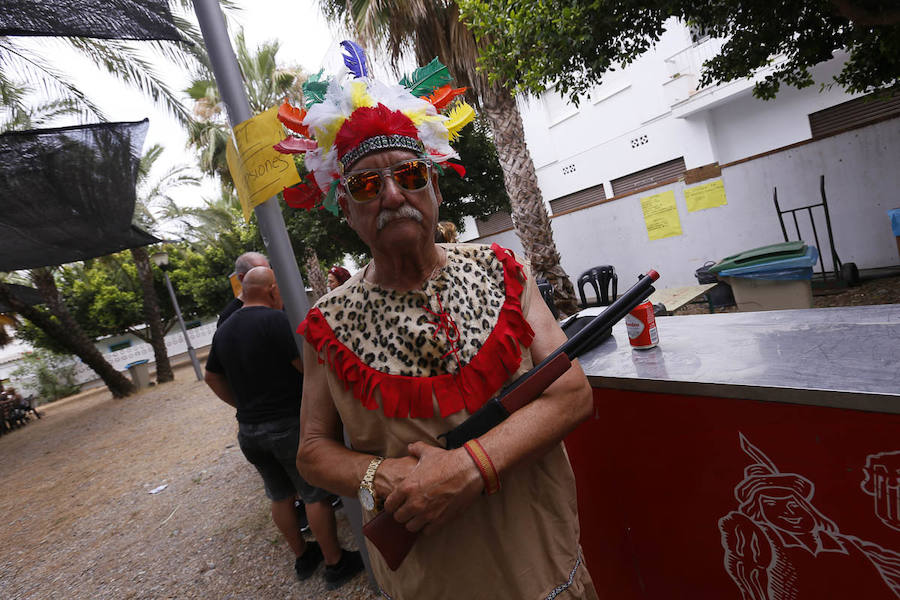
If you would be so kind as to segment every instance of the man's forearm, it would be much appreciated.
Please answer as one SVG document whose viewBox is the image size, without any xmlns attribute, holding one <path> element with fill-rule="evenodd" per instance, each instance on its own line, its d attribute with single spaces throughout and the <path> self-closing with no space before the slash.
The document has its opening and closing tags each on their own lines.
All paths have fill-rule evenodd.
<svg viewBox="0 0 900 600">
<path fill-rule="evenodd" d="M 226 377 L 222 375 L 208 371 L 207 370 L 205 377 L 205 381 L 218 398 L 236 409 L 236 403 L 229 384 Z"/>
</svg>

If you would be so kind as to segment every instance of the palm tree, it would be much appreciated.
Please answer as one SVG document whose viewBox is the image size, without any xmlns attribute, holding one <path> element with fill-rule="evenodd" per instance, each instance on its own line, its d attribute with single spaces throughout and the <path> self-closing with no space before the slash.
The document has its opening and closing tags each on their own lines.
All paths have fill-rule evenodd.
<svg viewBox="0 0 900 600">
<path fill-rule="evenodd" d="M 412 0 L 408 2 L 389 2 L 373 0 L 322 0 L 322 6 L 327 18 L 347 24 L 368 48 L 384 48 L 390 55 L 391 62 L 396 70 L 403 52 L 410 48 L 419 64 L 425 64 L 437 56 L 455 76 L 458 84 L 469 88 L 472 102 L 481 107 L 491 126 L 512 210 L 512 217 L 516 230 L 537 277 L 548 278 L 558 294 L 556 304 L 563 312 L 572 313 L 578 309 L 573 286 L 560 264 L 560 256 L 556 248 L 548 215 L 537 180 L 533 163 L 526 145 L 521 116 L 512 92 L 499 84 L 491 84 L 486 75 L 475 68 L 479 45 L 474 36 L 460 19 L 457 3 L 444 0 Z"/>
<path fill-rule="evenodd" d="M 200 209 L 173 211 L 183 217 L 192 217 L 208 224 L 214 224 L 216 220 L 223 220 L 232 215 L 227 209 L 228 198 L 233 198 L 233 185 L 225 157 L 225 150 L 230 140 L 230 131 L 225 120 L 224 107 L 214 80 L 204 78 L 196 78 L 186 92 L 194 101 L 194 113 L 197 119 L 189 128 L 189 142 L 198 150 L 201 169 L 207 174 L 217 175 L 223 186 L 222 196 L 214 201 L 206 200 L 206 206 Z M 302 84 L 305 79 L 300 69 L 280 67 L 277 62 L 277 55 L 281 44 L 277 41 L 267 41 L 253 51 L 247 46 L 244 34 L 242 30 L 235 35 L 234 46 L 237 59 L 244 79 L 251 111 L 258 114 L 278 104 L 286 97 L 296 103 L 302 96 Z M 310 283 L 317 294 L 324 294 L 324 277 L 315 248 L 307 243 L 304 253 L 304 260 Z M 196 231 L 201 233 L 206 227 Z"/>
<path fill-rule="evenodd" d="M 0 88 L 7 84 L 12 73 L 26 78 L 48 98 L 54 101 L 65 101 L 76 107 L 83 121 L 93 119 L 105 120 L 103 111 L 85 90 L 80 89 L 70 72 L 55 65 L 53 56 L 76 53 L 87 58 L 100 69 L 109 73 L 125 84 L 137 88 L 186 126 L 191 122 L 190 112 L 178 95 L 156 71 L 153 58 L 162 59 L 178 69 L 197 72 L 208 69 L 209 63 L 200 33 L 184 13 L 193 9 L 191 0 L 170 0 L 173 22 L 185 42 L 153 41 L 135 41 L 78 37 L 46 37 L 37 42 L 34 37 L 0 36 Z M 231 9 L 234 3 L 225 1 L 224 5 Z"/>
<path fill-rule="evenodd" d="M 199 178 L 185 165 L 172 167 L 155 180 L 149 180 L 151 169 L 163 152 L 163 147 L 157 144 L 150 147 L 143 155 L 138 167 L 137 184 L 138 194 L 134 219 L 136 223 L 146 229 L 154 230 L 157 222 L 152 209 L 166 205 L 175 205 L 170 193 L 175 188 L 187 185 L 199 185 Z M 130 250 L 136 268 L 142 291 L 144 318 L 150 330 L 150 343 L 154 351 L 157 383 L 173 381 L 174 377 L 165 344 L 165 335 L 158 298 L 155 291 L 149 255 L 146 247 L 137 247 Z"/>
</svg>

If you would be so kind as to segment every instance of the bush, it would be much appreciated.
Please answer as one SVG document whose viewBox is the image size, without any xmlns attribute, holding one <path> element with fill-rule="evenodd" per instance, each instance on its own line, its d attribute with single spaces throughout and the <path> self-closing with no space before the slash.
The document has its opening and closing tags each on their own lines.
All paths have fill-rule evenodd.
<svg viewBox="0 0 900 600">
<path fill-rule="evenodd" d="M 77 393 L 80 389 L 80 384 L 75 382 L 75 364 L 70 357 L 61 355 L 46 350 L 38 349 L 33 352 L 26 354 L 22 359 L 22 364 L 11 375 L 17 379 L 23 391 L 23 395 L 35 394 L 38 402 L 50 402 Z"/>
</svg>

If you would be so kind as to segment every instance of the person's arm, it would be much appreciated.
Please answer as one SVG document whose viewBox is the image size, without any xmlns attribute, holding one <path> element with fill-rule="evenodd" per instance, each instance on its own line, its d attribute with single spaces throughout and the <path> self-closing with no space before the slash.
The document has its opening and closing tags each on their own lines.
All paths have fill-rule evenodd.
<svg viewBox="0 0 900 600">
<path fill-rule="evenodd" d="M 592 408 L 592 394 L 585 375 L 577 362 L 539 397 L 478 439 L 499 474 L 501 485 L 505 474 L 515 467 L 537 459 L 557 444 L 580 423 L 590 416 Z M 480 473 L 465 449 L 446 450 L 417 442 L 409 446 L 410 454 L 420 459 L 417 466 L 386 500 L 384 508 L 413 532 L 424 528 L 426 533 L 444 523 L 475 500 L 484 488 Z M 536 334 L 530 350 L 535 365 L 567 340 L 531 278 L 527 283 L 530 288 L 527 320 Z"/>
<path fill-rule="evenodd" d="M 312 485 L 326 489 L 343 496 L 355 497 L 373 455 L 356 452 L 344 447 L 342 426 L 327 385 L 326 373 L 327 365 L 319 364 L 315 348 L 305 341 L 303 351 L 304 381 L 301 408 L 301 441 L 298 449 L 297 466 L 303 478 Z M 417 460 L 411 456 L 398 459 L 386 459 L 376 471 L 375 483 L 376 495 L 383 500 L 416 464 Z"/>
<path fill-rule="evenodd" d="M 298 372 L 303 373 L 304 371 L 301 359 L 298 355 L 291 362 L 291 364 Z"/>
<path fill-rule="evenodd" d="M 221 400 L 233 407 L 237 408 L 233 394 L 227 379 L 224 375 L 211 371 L 207 368 L 204 379 L 206 383 Z"/>
</svg>

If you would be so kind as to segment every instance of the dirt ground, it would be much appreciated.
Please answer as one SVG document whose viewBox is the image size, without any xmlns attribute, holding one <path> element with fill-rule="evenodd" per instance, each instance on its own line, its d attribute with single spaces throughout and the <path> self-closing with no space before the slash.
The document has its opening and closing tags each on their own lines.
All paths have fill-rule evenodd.
<svg viewBox="0 0 900 600">
<path fill-rule="evenodd" d="M 204 383 L 196 381 L 190 365 L 176 369 L 176 382 L 156 386 L 123 400 L 113 400 L 107 391 L 87 392 L 40 408 L 44 417 L 0 438 L 0 599 L 200 598 L 255 599 L 269 598 L 367 600 L 377 598 L 363 573 L 335 592 L 324 592 L 323 567 L 309 580 L 298 583 L 293 571 L 293 556 L 273 525 L 260 478 L 236 445 L 236 424 L 232 410 L 216 398 Z M 339 532 L 343 547 L 357 548 L 345 516 L 338 511 Z M 156 495 L 148 492 L 162 484 L 168 486 Z"/>
</svg>

